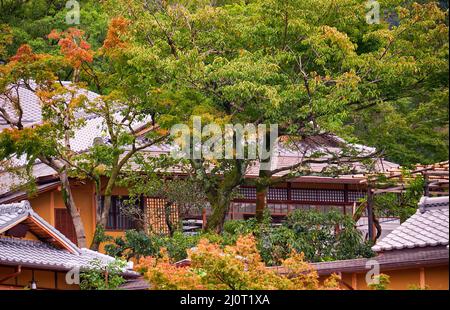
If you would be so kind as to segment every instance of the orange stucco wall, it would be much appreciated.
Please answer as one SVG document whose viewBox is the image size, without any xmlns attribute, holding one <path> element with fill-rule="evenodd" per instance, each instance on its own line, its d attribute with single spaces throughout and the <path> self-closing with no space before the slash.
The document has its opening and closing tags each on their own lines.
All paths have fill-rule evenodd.
<svg viewBox="0 0 450 310">
<path fill-rule="evenodd" d="M 449 290 L 449 270 L 448 265 L 419 268 L 415 268 L 395 270 L 381 270 L 381 273 L 389 275 L 390 284 L 388 285 L 388 289 L 393 290 L 409 290 L 414 288 L 418 288 L 436 290 Z M 344 282 L 357 290 L 369 290 L 365 278 L 365 274 L 361 273 L 343 273 L 341 277 Z M 322 277 L 321 280 L 327 279 L 326 277 Z M 349 289 L 344 286 L 341 287 L 344 289 Z M 422 281 L 421 278 L 421 271 L 422 273 Z"/>
<path fill-rule="evenodd" d="M 92 182 L 86 182 L 82 184 L 73 185 L 72 189 L 76 205 L 79 210 L 84 226 L 86 235 L 88 242 L 88 246 L 91 242 L 94 234 L 96 217 L 95 212 L 95 191 Z M 52 225 L 55 226 L 55 209 L 61 208 L 65 208 L 60 190 L 59 188 L 41 194 L 37 196 L 29 198 L 30 203 L 32 207 L 38 214 Z M 124 188 L 116 188 L 113 192 L 114 195 L 126 195 L 128 191 Z M 107 234 L 115 237 L 124 235 L 123 231 L 108 231 Z"/>
</svg>

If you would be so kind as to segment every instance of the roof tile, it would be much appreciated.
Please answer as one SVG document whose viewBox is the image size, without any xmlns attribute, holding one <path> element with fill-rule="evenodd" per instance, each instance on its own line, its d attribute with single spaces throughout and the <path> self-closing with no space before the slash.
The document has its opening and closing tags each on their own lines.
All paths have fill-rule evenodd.
<svg viewBox="0 0 450 310">
<path fill-rule="evenodd" d="M 431 198 L 430 197 L 422 198 L 417 212 L 389 234 L 378 242 L 372 249 L 377 252 L 386 251 L 390 251 L 394 249 L 399 249 L 431 246 L 448 245 L 449 235 L 449 197 Z"/>
</svg>

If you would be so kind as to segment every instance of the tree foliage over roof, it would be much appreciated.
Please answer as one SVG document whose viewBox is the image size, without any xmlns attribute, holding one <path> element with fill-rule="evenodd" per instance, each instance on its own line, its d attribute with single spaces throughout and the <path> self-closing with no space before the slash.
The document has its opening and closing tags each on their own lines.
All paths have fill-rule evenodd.
<svg viewBox="0 0 450 310">
<path fill-rule="evenodd" d="M 202 116 L 202 123 L 213 122 L 222 127 L 226 124 L 279 124 L 280 134 L 289 135 L 301 140 L 316 134 L 320 131 L 333 132 L 349 140 L 371 145 L 383 150 L 386 156 L 402 164 L 446 160 L 448 154 L 448 13 L 435 2 L 425 1 L 421 4 L 400 0 L 379 0 L 382 12 L 380 24 L 367 24 L 365 2 L 358 0 L 291 0 L 211 1 L 201 0 L 161 1 L 130 0 L 81 2 L 81 24 L 74 29 L 65 24 L 65 1 L 32 0 L 28 1 L 2 1 L 0 29 L 1 55 L 8 62 L 0 67 L 0 86 L 3 94 L 10 83 L 33 79 L 40 85 L 39 94 L 53 115 L 62 102 L 52 99 L 63 92 L 56 82 L 70 78 L 75 83 L 81 82 L 103 95 L 102 102 L 86 103 L 76 100 L 63 110 L 69 114 L 80 105 L 106 120 L 110 145 L 92 147 L 91 152 L 83 155 L 75 172 L 98 180 L 100 175 L 111 177 L 105 193 L 109 196 L 120 172 L 127 162 L 121 159 L 126 144 L 136 151 L 144 145 L 138 146 L 136 134 L 127 131 L 130 120 L 150 118 L 154 130 L 145 136 L 149 144 L 165 137 L 172 124 L 189 123 L 194 116 Z M 189 162 L 214 211 L 208 225 L 220 229 L 234 190 L 243 183 L 248 161 L 237 159 L 202 159 Z M 54 156 L 56 138 L 67 138 L 79 124 L 70 117 L 60 117 L 47 136 L 41 132 L 46 125 L 32 129 L 33 143 L 16 132 L 3 135 L 1 155 L 9 156 L 13 153 L 27 154 L 31 161 L 38 157 Z M 124 122 L 116 122 L 112 116 L 116 108 L 121 110 Z M 65 167 L 74 158 L 70 148 L 66 148 Z M 269 177 L 260 175 L 257 179 L 259 185 L 265 183 Z M 100 216 L 105 224 L 106 213 Z"/>
</svg>

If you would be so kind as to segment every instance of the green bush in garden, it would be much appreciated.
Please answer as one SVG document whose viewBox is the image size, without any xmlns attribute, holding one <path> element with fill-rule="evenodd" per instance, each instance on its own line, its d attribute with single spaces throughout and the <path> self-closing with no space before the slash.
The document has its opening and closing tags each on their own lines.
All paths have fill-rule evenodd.
<svg viewBox="0 0 450 310">
<path fill-rule="evenodd" d="M 263 223 L 258 223 L 254 218 L 246 220 L 232 220 L 225 223 L 224 229 L 221 235 L 205 232 L 194 235 L 187 235 L 177 230 L 172 237 L 164 235 L 149 235 L 133 230 L 127 231 L 124 238 L 120 237 L 113 240 L 113 242 L 105 246 L 106 251 L 110 255 L 127 259 L 159 255 L 161 249 L 165 247 L 173 263 L 187 257 L 187 250 L 196 246 L 200 238 L 206 238 L 212 242 L 220 243 L 224 246 L 235 244 L 239 236 L 252 234 L 256 237 L 258 249 L 262 258 L 267 265 L 279 265 L 283 259 L 287 258 L 292 251 L 303 252 L 307 261 L 314 262 L 369 257 L 374 256 L 370 248 L 371 244 L 363 240 L 361 234 L 356 228 L 352 218 L 335 211 L 325 212 L 296 210 L 289 215 L 284 223 L 279 226 L 273 226 L 270 222 L 270 215 L 266 214 Z"/>
<path fill-rule="evenodd" d="M 104 263 L 97 259 L 95 259 L 90 262 L 90 268 L 87 270 L 81 272 L 80 277 L 80 290 L 112 290 L 117 289 L 126 281 L 121 275 L 123 270 L 126 265 L 126 262 L 122 260 L 115 260 L 105 265 Z"/>
</svg>

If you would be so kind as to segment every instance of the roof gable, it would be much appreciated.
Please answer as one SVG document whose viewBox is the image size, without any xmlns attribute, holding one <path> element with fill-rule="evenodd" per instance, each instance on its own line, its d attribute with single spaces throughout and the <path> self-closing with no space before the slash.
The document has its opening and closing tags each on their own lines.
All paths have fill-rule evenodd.
<svg viewBox="0 0 450 310">
<path fill-rule="evenodd" d="M 25 267 L 66 271 L 74 268 L 87 269 L 91 268 L 90 263 L 94 260 L 99 260 L 102 264 L 106 264 L 115 260 L 116 258 L 84 248 L 80 249 L 55 228 L 39 216 L 31 207 L 28 201 L 21 201 L 20 203 L 0 204 L 0 264 L 13 266 L 20 265 Z M 13 237 L 3 236 L 1 234 L 18 225 L 26 225 L 31 232 L 41 240 L 27 240 Z M 126 278 L 136 277 L 140 275 L 132 270 L 132 266 L 130 264 L 121 271 Z"/>
<path fill-rule="evenodd" d="M 79 256 L 80 251 L 76 245 L 42 218 L 35 212 L 32 209 L 28 201 L 20 201 L 22 202 L 0 205 L 0 234 L 4 233 L 16 226 L 20 224 L 23 224 L 27 226 L 29 230 L 41 240 L 54 246 L 68 251 Z"/>
</svg>

